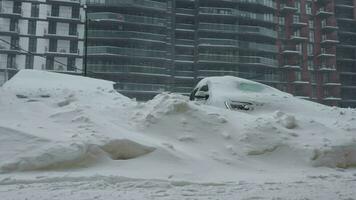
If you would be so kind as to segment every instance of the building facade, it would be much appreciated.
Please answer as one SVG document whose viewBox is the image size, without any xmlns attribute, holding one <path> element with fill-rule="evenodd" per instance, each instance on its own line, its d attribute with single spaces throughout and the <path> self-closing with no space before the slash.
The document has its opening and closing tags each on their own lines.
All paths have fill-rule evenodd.
<svg viewBox="0 0 356 200">
<path fill-rule="evenodd" d="M 356 17 L 355 0 L 119 0 L 87 0 L 81 3 L 77 0 L 51 0 L 31 1 L 1 0 L 0 24 L 0 72 L 8 77 L 17 69 L 32 68 L 78 73 L 82 72 L 83 61 L 84 21 L 87 25 L 88 55 L 86 72 L 90 76 L 114 81 L 116 89 L 127 96 L 145 100 L 163 91 L 170 91 L 188 94 L 196 83 L 204 77 L 220 75 L 231 75 L 254 80 L 267 84 L 302 98 L 330 105 L 356 106 Z M 86 14 L 80 4 L 87 4 Z"/>
<path fill-rule="evenodd" d="M 356 0 L 335 0 L 335 13 L 338 26 L 339 30 L 338 31 L 339 42 L 337 46 L 337 56 L 336 58 L 337 66 L 340 76 L 341 88 L 340 95 L 341 97 L 340 106 L 345 107 L 351 106 L 352 107 L 356 107 Z"/>
<path fill-rule="evenodd" d="M 82 73 L 83 60 L 84 32 L 84 24 L 85 16 L 79 0 L 53 0 L 23 1 L 17 0 L 0 0 L 0 84 L 9 78 L 20 69 L 38 69 L 61 72 Z"/>
</svg>

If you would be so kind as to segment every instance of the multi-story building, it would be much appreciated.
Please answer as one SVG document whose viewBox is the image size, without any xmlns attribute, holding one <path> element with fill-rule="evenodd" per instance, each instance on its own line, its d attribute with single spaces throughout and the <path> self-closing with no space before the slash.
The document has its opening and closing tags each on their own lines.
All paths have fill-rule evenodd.
<svg viewBox="0 0 356 200">
<path fill-rule="evenodd" d="M 0 0 L 0 83 L 9 78 L 19 69 L 39 69 L 62 72 L 78 73 L 82 73 L 82 69 L 84 36 L 84 12 L 79 0 L 43 0 L 31 1 L 9 0 Z"/>
<path fill-rule="evenodd" d="M 165 0 L 126 0 L 122 1 L 100 0 L 88 0 L 88 36 L 89 40 L 88 55 L 88 73 L 93 76 L 118 81 L 117 89 L 126 95 L 145 99 L 165 90 L 184 93 L 189 93 L 196 82 L 203 77 L 217 75 L 233 75 L 256 79 L 273 84 L 278 82 L 278 63 L 277 59 L 278 51 L 276 44 L 277 37 L 275 16 L 276 8 L 275 2 L 269 0 L 255 1 L 231 1 L 211 0 L 207 1 Z"/>
<path fill-rule="evenodd" d="M 1 0 L 0 24 L 0 75 L 5 72 L 9 76 L 19 68 L 32 68 L 81 73 L 82 64 L 84 28 L 84 16 L 87 16 L 88 60 L 87 75 L 95 77 L 115 81 L 117 90 L 128 96 L 140 99 L 148 99 L 163 91 L 172 91 L 188 94 L 196 83 L 205 76 L 230 75 L 251 79 L 271 85 L 300 97 L 330 105 L 356 106 L 356 39 L 355 1 L 351 0 L 119 0 L 86 0 L 87 8 L 85 15 L 79 0 L 51 0 L 31 1 Z"/>
<path fill-rule="evenodd" d="M 337 46 L 336 58 L 338 71 L 339 71 L 341 84 L 341 99 L 340 106 L 346 107 L 350 106 L 352 107 L 356 107 L 356 1 L 352 0 L 335 0 L 335 13 L 339 30 L 338 31 L 339 42 Z"/>
</svg>

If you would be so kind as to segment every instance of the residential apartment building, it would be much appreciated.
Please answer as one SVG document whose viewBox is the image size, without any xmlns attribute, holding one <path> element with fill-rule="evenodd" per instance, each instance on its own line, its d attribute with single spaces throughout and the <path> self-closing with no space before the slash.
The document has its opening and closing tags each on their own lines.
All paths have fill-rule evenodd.
<svg viewBox="0 0 356 200">
<path fill-rule="evenodd" d="M 210 0 L 205 1 L 169 0 L 124 0 L 120 1 L 106 0 L 87 0 L 88 8 L 88 45 L 88 73 L 92 76 L 117 81 L 117 89 L 125 95 L 147 100 L 161 91 L 173 91 L 188 94 L 197 81 L 204 77 L 216 75 L 233 75 L 253 79 L 272 84 L 279 83 L 278 67 L 277 30 L 276 32 L 277 21 L 275 15 L 277 9 L 275 1 L 266 0 L 232 1 Z"/>
<path fill-rule="evenodd" d="M 88 63 L 87 74 L 90 76 L 114 81 L 116 89 L 123 94 L 143 100 L 148 99 L 163 91 L 170 91 L 188 94 L 196 83 L 204 77 L 220 75 L 231 75 L 259 81 L 302 98 L 330 105 L 356 106 L 356 75 L 355 0 L 119 0 L 86 0 L 87 8 Z M 1 26 L 0 37 L 11 43 L 5 48 L 0 46 L 1 65 L 0 74 L 7 70 L 8 77 L 17 68 L 32 68 L 81 73 L 83 52 L 84 24 L 84 10 L 80 7 L 81 3 L 75 0 L 9 1 L 0 0 L 1 6 L 10 8 L 0 13 L 0 23 L 8 25 Z M 25 51 L 35 52 L 34 57 Z M 17 43 L 24 51 L 16 48 Z M 35 43 L 32 38 L 38 38 Z M 7 46 L 0 41 L 0 45 Z"/>
<path fill-rule="evenodd" d="M 39 0 L 35 1 L 25 0 L 0 0 L 0 85 L 6 80 L 10 78 L 20 69 L 40 69 L 61 72 L 78 73 L 82 73 L 83 60 L 84 30 L 84 13 L 79 0 Z"/>
<path fill-rule="evenodd" d="M 349 106 L 356 107 L 356 0 L 335 0 L 335 13 L 338 26 L 339 30 L 338 31 L 339 42 L 337 46 L 336 56 L 337 67 L 339 72 L 341 85 L 340 98 L 341 96 L 340 106 L 347 107 Z"/>
</svg>

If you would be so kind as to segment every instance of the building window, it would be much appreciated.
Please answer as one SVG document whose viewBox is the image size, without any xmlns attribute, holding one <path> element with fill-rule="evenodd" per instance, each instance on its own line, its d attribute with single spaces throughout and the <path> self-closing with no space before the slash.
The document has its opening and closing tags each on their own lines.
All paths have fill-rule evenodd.
<svg viewBox="0 0 356 200">
<path fill-rule="evenodd" d="M 312 13 L 312 3 L 310 2 L 306 2 L 305 7 L 306 5 L 306 14 L 311 15 Z"/>
<path fill-rule="evenodd" d="M 10 49 L 14 49 L 18 50 L 19 48 L 19 38 L 15 37 L 11 37 L 10 45 Z"/>
<path fill-rule="evenodd" d="M 18 20 L 16 19 L 10 19 L 10 31 L 18 32 Z"/>
<path fill-rule="evenodd" d="M 37 39 L 35 38 L 29 38 L 29 49 L 28 47 L 29 52 L 36 52 L 37 50 Z"/>
<path fill-rule="evenodd" d="M 285 18 L 280 16 L 278 19 L 279 19 L 279 24 L 281 25 L 285 25 Z"/>
<path fill-rule="evenodd" d="M 300 71 L 296 71 L 295 74 L 295 80 L 297 81 L 301 81 L 302 80 L 301 76 L 301 72 Z"/>
<path fill-rule="evenodd" d="M 51 16 L 59 16 L 59 5 L 55 4 L 53 4 L 51 8 Z"/>
<path fill-rule="evenodd" d="M 67 71 L 75 71 L 75 58 L 71 57 L 69 59 L 68 57 L 67 67 Z"/>
<path fill-rule="evenodd" d="M 34 61 L 34 56 L 32 55 L 27 55 L 26 58 L 25 65 L 25 69 L 33 69 Z"/>
<path fill-rule="evenodd" d="M 293 23 L 299 23 L 300 21 L 300 16 L 298 15 L 293 15 Z"/>
<path fill-rule="evenodd" d="M 21 14 L 22 11 L 21 7 L 22 5 L 21 1 L 13 1 L 13 13 Z"/>
<path fill-rule="evenodd" d="M 312 56 L 313 54 L 313 50 L 314 50 L 313 48 L 313 44 L 309 44 L 311 43 L 307 44 L 307 52 L 308 56 Z"/>
<path fill-rule="evenodd" d="M 39 4 L 37 3 L 32 3 L 31 6 L 31 17 L 37 17 L 35 18 L 39 17 Z"/>
<path fill-rule="evenodd" d="M 77 53 L 78 51 L 78 41 L 72 40 L 70 42 L 70 53 Z"/>
<path fill-rule="evenodd" d="M 80 10 L 79 6 L 74 6 L 72 7 L 72 11 L 71 15 L 72 13 L 72 18 L 74 18 L 78 19 L 79 18 Z"/>
<path fill-rule="evenodd" d="M 296 51 L 301 52 L 302 52 L 302 44 L 297 44 L 296 47 Z"/>
<path fill-rule="evenodd" d="M 300 13 L 301 11 L 301 6 L 300 1 L 296 0 L 298 1 L 295 1 L 295 6 L 297 9 L 297 13 Z"/>
<path fill-rule="evenodd" d="M 311 19 L 310 19 L 308 24 L 309 28 L 310 29 L 314 29 L 314 21 Z"/>
<path fill-rule="evenodd" d="M 313 60 L 309 59 L 311 60 L 308 60 L 308 70 L 314 70 L 314 65 Z"/>
<path fill-rule="evenodd" d="M 15 56 L 17 55 L 9 54 L 7 60 L 7 68 L 12 68 L 17 69 L 16 61 L 16 57 Z"/>
<path fill-rule="evenodd" d="M 51 34 L 56 34 L 57 25 L 56 22 L 54 22 L 50 21 L 48 24 L 48 33 Z"/>
<path fill-rule="evenodd" d="M 49 51 L 52 52 L 57 52 L 57 40 L 55 39 L 50 39 L 49 42 Z"/>
<path fill-rule="evenodd" d="M 315 38 L 314 37 L 314 32 L 315 31 L 311 30 L 309 32 L 309 42 L 314 42 Z"/>
<path fill-rule="evenodd" d="M 32 35 L 36 35 L 36 24 L 37 24 L 35 20 L 29 20 L 28 23 L 28 34 Z"/>
<path fill-rule="evenodd" d="M 47 57 L 46 60 L 46 70 L 53 70 L 54 68 L 54 58 L 52 57 Z"/>
<path fill-rule="evenodd" d="M 77 32 L 77 24 L 73 23 L 70 23 L 69 26 L 69 35 L 78 35 Z"/>
</svg>

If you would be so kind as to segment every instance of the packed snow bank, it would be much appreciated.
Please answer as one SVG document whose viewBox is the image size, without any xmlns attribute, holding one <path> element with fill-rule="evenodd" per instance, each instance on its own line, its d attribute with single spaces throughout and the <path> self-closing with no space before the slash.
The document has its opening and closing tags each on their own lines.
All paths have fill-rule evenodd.
<svg viewBox="0 0 356 200">
<path fill-rule="evenodd" d="M 5 90 L 12 91 L 19 98 L 39 97 L 46 98 L 50 97 L 51 95 L 55 95 L 59 94 L 61 95 L 66 94 L 68 95 L 64 101 L 57 104 L 60 106 L 64 106 L 75 100 L 73 93 L 95 93 L 99 95 L 102 93 L 114 93 L 119 96 L 115 91 L 113 87 L 114 82 L 97 79 L 90 78 L 79 76 L 63 74 L 37 70 L 20 70 L 15 76 L 5 83 L 2 87 Z M 120 97 L 123 99 L 128 99 L 122 95 Z"/>
<path fill-rule="evenodd" d="M 287 94 L 277 95 L 267 92 L 256 100 L 264 104 L 255 112 L 233 111 L 192 101 L 183 95 L 165 93 L 158 95 L 150 101 L 141 103 L 133 101 L 112 90 L 112 82 L 61 74 L 25 70 L 20 72 L 0 89 L 0 150 L 4 150 L 0 155 L 0 167 L 3 172 L 59 170 L 92 173 L 105 173 L 111 175 L 126 176 L 138 178 L 151 178 L 218 181 L 235 180 L 242 176 L 258 174 L 262 176 L 275 172 L 292 170 L 296 173 L 321 166 L 351 168 L 355 166 L 356 122 L 356 110 L 329 107 L 307 101 L 297 99 Z M 253 92 L 244 95 L 254 98 Z"/>
<path fill-rule="evenodd" d="M 102 162 L 108 161 L 108 159 L 117 160 L 126 160 L 135 158 L 150 153 L 156 149 L 154 148 L 145 146 L 126 139 L 122 140 L 115 139 L 101 145 L 84 143 L 69 143 L 47 142 L 31 149 L 25 152 L 21 152 L 21 154 L 7 160 L 4 163 L 0 162 L 0 171 L 4 172 L 15 171 L 41 170 L 64 169 L 83 167 L 93 165 Z M 12 140 L 6 137 L 7 141 L 11 141 Z M 7 150 L 12 149 L 10 145 Z M 30 144 L 22 144 L 27 146 Z"/>
</svg>

